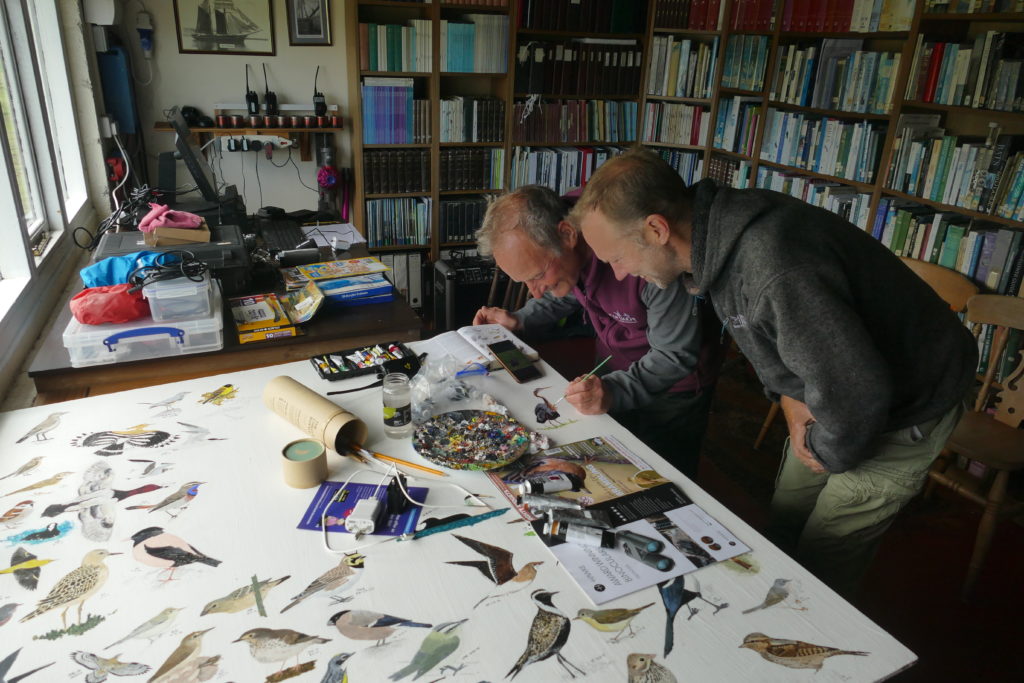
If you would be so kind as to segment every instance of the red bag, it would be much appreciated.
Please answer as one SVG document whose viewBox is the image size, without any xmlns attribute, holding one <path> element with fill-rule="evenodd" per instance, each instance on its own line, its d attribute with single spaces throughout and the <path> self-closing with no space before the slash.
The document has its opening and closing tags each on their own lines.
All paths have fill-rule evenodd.
<svg viewBox="0 0 1024 683">
<path fill-rule="evenodd" d="M 81 324 L 121 323 L 127 322 L 150 315 L 150 308 L 141 291 L 129 292 L 131 285 L 125 283 L 116 285 L 88 288 L 76 294 L 70 301 L 70 307 L 74 316 Z"/>
</svg>

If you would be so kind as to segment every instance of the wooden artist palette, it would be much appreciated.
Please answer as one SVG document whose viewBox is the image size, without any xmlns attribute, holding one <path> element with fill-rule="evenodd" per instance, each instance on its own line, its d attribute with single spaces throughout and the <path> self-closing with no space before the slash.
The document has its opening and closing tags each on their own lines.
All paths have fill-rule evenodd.
<svg viewBox="0 0 1024 683">
<path fill-rule="evenodd" d="M 451 469 L 488 470 L 505 466 L 518 459 L 529 447 L 529 435 L 527 429 L 514 419 L 498 413 L 479 410 L 457 410 L 434 416 L 417 428 L 413 437 L 414 448 L 423 457 L 434 464 Z"/>
</svg>

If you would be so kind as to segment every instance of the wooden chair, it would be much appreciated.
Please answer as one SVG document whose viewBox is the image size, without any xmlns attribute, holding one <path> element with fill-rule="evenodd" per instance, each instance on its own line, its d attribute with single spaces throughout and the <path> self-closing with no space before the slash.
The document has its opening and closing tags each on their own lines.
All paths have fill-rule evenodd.
<svg viewBox="0 0 1024 683">
<path fill-rule="evenodd" d="M 1008 503 L 1006 493 L 1010 472 L 1024 468 L 1024 432 L 1020 428 L 1024 413 L 1024 360 L 999 386 L 994 380 L 996 370 L 1002 359 L 1010 329 L 1024 330 L 1024 299 L 999 295 L 975 295 L 967 303 L 967 317 L 977 335 L 985 324 L 994 325 L 994 330 L 986 373 L 972 411 L 966 412 L 958 424 L 929 474 L 929 485 L 940 484 L 984 507 L 961 596 L 966 600 L 972 590 L 985 559 L 999 518 L 1014 514 L 1024 508 L 1024 504 L 1014 501 Z M 956 454 L 985 465 L 985 471 L 981 478 L 954 465 Z"/>
<path fill-rule="evenodd" d="M 504 308 L 509 311 L 516 311 L 524 305 L 529 295 L 528 290 L 524 283 L 513 282 L 501 269 L 495 266 L 493 277 L 487 300 L 487 306 Z"/>
<path fill-rule="evenodd" d="M 951 309 L 959 313 L 966 309 L 968 300 L 979 291 L 977 286 L 971 281 L 960 273 L 946 267 L 901 256 L 902 261 L 924 280 L 950 305 Z M 754 449 L 758 450 L 780 411 L 780 405 L 773 401 L 754 443 Z"/>
</svg>

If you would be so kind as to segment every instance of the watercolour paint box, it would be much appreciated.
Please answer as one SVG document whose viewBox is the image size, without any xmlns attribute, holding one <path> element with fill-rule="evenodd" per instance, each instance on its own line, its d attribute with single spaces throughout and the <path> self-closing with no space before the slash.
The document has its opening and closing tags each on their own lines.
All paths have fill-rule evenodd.
<svg viewBox="0 0 1024 683">
<path fill-rule="evenodd" d="M 375 373 L 385 361 L 411 357 L 415 354 L 403 344 L 395 341 L 366 346 L 314 356 L 309 360 L 321 378 L 331 381 Z"/>
</svg>

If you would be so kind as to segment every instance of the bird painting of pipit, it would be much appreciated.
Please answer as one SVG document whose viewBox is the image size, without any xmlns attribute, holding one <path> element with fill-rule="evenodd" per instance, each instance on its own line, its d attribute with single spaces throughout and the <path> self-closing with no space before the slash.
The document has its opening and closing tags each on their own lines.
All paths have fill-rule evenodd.
<svg viewBox="0 0 1024 683">
<path fill-rule="evenodd" d="M 66 617 L 67 611 L 77 604 L 78 610 L 78 623 L 81 624 L 83 620 L 82 612 L 84 603 L 103 586 L 109 576 L 109 570 L 105 564 L 105 558 L 122 553 L 112 553 L 102 549 L 93 549 L 85 555 L 80 566 L 60 579 L 45 598 L 40 601 L 32 612 L 18 620 L 23 623 L 50 610 L 63 607 L 61 615 L 63 628 L 67 628 Z"/>
<path fill-rule="evenodd" d="M 165 431 L 149 429 L 149 424 L 139 424 L 122 430 L 109 430 L 79 435 L 71 440 L 71 445 L 75 447 L 99 447 L 92 453 L 105 457 L 121 455 L 126 447 L 139 448 L 159 448 L 168 446 L 178 440 L 178 436 Z"/>
<path fill-rule="evenodd" d="M 528 586 L 536 577 L 537 573 L 536 567 L 544 563 L 540 561 L 528 562 L 519 569 L 515 570 L 512 559 L 512 553 L 506 549 L 456 534 L 451 534 L 457 539 L 478 553 L 484 556 L 485 560 L 470 560 L 448 561 L 447 564 L 457 565 L 475 568 L 496 586 L 502 586 L 509 583 L 519 586 L 514 590 L 508 591 L 501 595 L 507 595 L 517 592 Z M 474 605 L 474 609 L 490 597 L 494 597 L 493 593 L 484 596 Z"/>
<path fill-rule="evenodd" d="M 585 672 L 568 661 L 560 652 L 567 641 L 571 630 L 571 620 L 554 606 L 552 599 L 556 592 L 538 589 L 531 592 L 531 598 L 538 609 L 530 627 L 525 650 L 507 674 L 506 678 L 515 678 L 526 666 L 553 657 L 572 678 L 576 677 L 572 669 L 584 676 Z"/>
<path fill-rule="evenodd" d="M 344 555 L 337 565 L 329 569 L 315 579 L 299 594 L 291 598 L 291 602 L 281 610 L 282 614 L 314 594 L 334 591 L 344 586 L 351 587 L 360 576 L 365 563 L 365 556 L 358 553 L 349 553 Z"/>
<path fill-rule="evenodd" d="M 869 652 L 846 650 L 820 645 L 816 645 L 802 641 L 770 637 L 762 633 L 755 632 L 747 635 L 739 647 L 753 650 L 769 662 L 796 669 L 813 669 L 819 672 L 825 660 L 831 657 L 841 655 L 868 656 Z"/>
<path fill-rule="evenodd" d="M 632 621 L 641 611 L 656 604 L 652 602 L 637 608 L 615 608 L 596 610 L 583 608 L 579 610 L 575 619 L 584 621 L 597 630 L 604 632 L 615 632 L 616 634 L 609 642 L 618 642 L 628 628 L 631 637 L 635 635 L 631 626 Z"/>
<path fill-rule="evenodd" d="M 296 668 L 300 667 L 298 660 L 302 652 L 312 645 L 329 643 L 329 639 L 314 636 L 288 629 L 278 629 L 256 628 L 245 632 L 238 638 L 231 642 L 248 642 L 251 656 L 261 663 L 268 664 L 280 662 L 283 670 L 285 661 L 294 656 L 296 659 Z"/>
<path fill-rule="evenodd" d="M 217 613 L 236 613 L 252 607 L 256 604 L 256 595 L 252 583 L 248 583 L 225 596 L 211 601 L 205 605 L 201 612 L 200 616 Z M 258 583 L 260 600 L 264 602 L 270 590 L 287 580 L 290 576 L 286 575 L 274 580 L 266 579 Z"/>
<path fill-rule="evenodd" d="M 118 659 L 119 655 L 108 658 L 84 651 L 76 651 L 71 653 L 71 659 L 89 671 L 84 680 L 88 683 L 102 683 L 107 680 L 108 675 L 121 676 L 135 676 L 143 674 L 151 670 L 148 665 L 132 662 L 123 662 Z"/>
<path fill-rule="evenodd" d="M 60 424 L 61 416 L 67 414 L 67 411 L 58 411 L 51 414 L 41 422 L 31 429 L 23 436 L 16 441 L 16 443 L 22 443 L 34 436 L 37 442 L 42 441 L 49 440 L 47 433 L 57 428 Z"/>
<path fill-rule="evenodd" d="M 0 574 L 12 574 L 19 585 L 28 590 L 36 590 L 40 574 L 40 568 L 54 560 L 48 559 L 40 559 L 23 548 L 18 547 L 12 555 L 10 566 L 0 570 Z"/>
<path fill-rule="evenodd" d="M 72 472 L 61 472 L 45 479 L 37 481 L 30 485 L 5 494 L 4 497 L 28 491 L 38 491 L 42 489 L 50 487 L 59 483 L 66 477 L 72 474 Z"/>
</svg>

